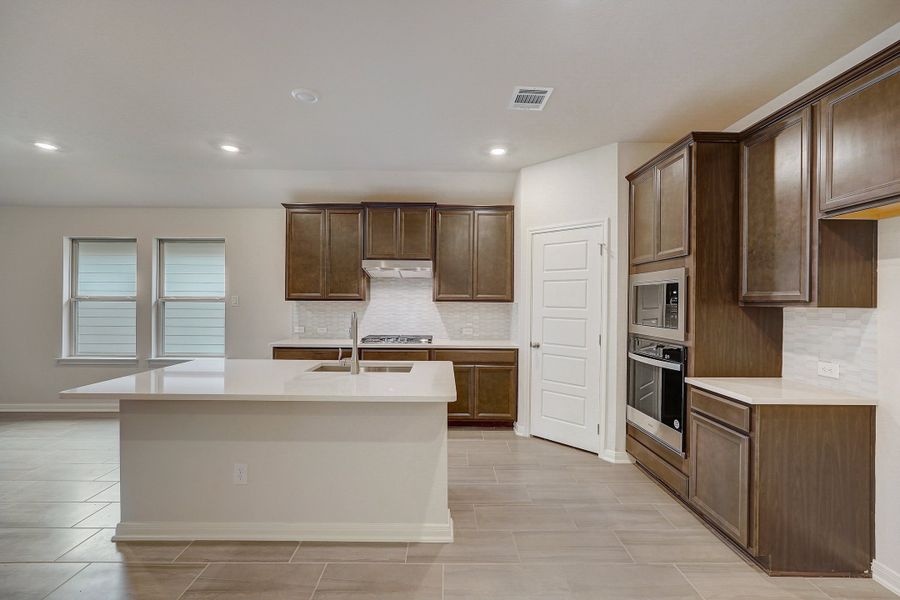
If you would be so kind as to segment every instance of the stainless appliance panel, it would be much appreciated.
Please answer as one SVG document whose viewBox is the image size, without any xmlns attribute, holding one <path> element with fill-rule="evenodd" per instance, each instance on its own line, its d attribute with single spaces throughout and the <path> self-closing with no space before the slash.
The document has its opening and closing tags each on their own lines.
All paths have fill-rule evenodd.
<svg viewBox="0 0 900 600">
<path fill-rule="evenodd" d="M 686 269 L 679 268 L 631 275 L 629 290 L 629 333 L 676 341 L 684 341 L 686 320 L 685 301 L 687 292 L 686 285 Z"/>
<path fill-rule="evenodd" d="M 682 346 L 674 345 L 632 336 L 628 356 L 628 389 L 626 417 L 627 421 L 681 454 L 683 446 L 683 432 L 686 409 L 686 396 L 685 389 L 686 349 Z"/>
</svg>

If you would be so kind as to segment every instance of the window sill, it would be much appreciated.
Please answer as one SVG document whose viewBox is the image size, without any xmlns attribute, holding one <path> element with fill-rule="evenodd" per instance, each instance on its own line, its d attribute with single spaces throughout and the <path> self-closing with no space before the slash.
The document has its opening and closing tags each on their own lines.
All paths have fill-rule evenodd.
<svg viewBox="0 0 900 600">
<path fill-rule="evenodd" d="M 137 357 L 101 357 L 77 356 L 75 357 L 58 357 L 56 361 L 58 365 L 117 365 L 121 366 L 126 365 L 137 365 L 139 361 Z"/>
</svg>

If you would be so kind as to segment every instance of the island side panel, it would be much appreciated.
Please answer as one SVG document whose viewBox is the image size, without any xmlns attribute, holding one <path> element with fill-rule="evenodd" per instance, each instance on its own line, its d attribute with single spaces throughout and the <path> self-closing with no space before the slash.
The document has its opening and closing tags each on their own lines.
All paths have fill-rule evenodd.
<svg viewBox="0 0 900 600">
<path fill-rule="evenodd" d="M 445 403 L 162 401 L 123 400 L 120 404 L 122 522 L 117 529 L 116 539 L 297 539 L 331 541 L 452 541 L 447 492 L 447 432 Z M 234 463 L 247 464 L 247 485 L 233 484 Z"/>
</svg>

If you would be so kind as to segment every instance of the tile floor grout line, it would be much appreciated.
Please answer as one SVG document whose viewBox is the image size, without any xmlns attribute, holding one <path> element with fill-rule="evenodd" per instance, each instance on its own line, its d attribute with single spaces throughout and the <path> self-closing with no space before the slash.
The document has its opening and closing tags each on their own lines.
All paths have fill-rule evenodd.
<svg viewBox="0 0 900 600">
<path fill-rule="evenodd" d="M 112 504 L 107 502 L 104 506 L 102 506 L 93 512 L 74 524 L 68 527 L 71 529 L 79 528 L 78 525 L 85 521 L 106 508 Z M 77 504 L 100 504 L 98 503 L 80 502 Z"/>
<path fill-rule="evenodd" d="M 171 560 L 171 564 L 175 564 L 178 558 L 180 558 L 196 540 L 192 540 L 187 543 L 187 544 L 184 549 L 180 552 Z"/>
<path fill-rule="evenodd" d="M 313 600 L 318 589 L 325 572 L 329 563 L 330 562 L 323 563 L 322 569 L 310 595 L 308 600 Z"/>
<path fill-rule="evenodd" d="M 177 600 L 181 600 L 188 591 L 196 582 L 209 567 L 209 562 L 200 570 L 194 578 L 181 593 L 177 598 Z"/>
<path fill-rule="evenodd" d="M 679 573 L 688 584 L 697 594 L 702 600 L 707 600 L 707 597 L 703 594 L 700 591 L 675 562 L 671 564 Z"/>
<path fill-rule="evenodd" d="M 53 589 L 41 598 L 43 600 L 47 598 L 54 593 L 63 586 L 94 563 L 88 562 L 83 565 L 83 566 Z"/>
<path fill-rule="evenodd" d="M 286 563 L 291 564 L 294 558 L 298 552 L 302 544 L 302 540 L 299 540 L 297 544 L 297 545 Z"/>
</svg>

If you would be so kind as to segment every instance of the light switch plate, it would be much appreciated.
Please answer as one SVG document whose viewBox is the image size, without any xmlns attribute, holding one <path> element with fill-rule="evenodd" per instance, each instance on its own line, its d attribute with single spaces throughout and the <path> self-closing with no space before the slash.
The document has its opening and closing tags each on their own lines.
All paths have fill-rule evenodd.
<svg viewBox="0 0 900 600">
<path fill-rule="evenodd" d="M 231 306 L 236 307 L 240 306 L 240 302 L 239 297 L 238 295 L 232 295 L 230 299 L 230 302 Z"/>
<path fill-rule="evenodd" d="M 817 372 L 819 376 L 837 379 L 839 378 L 839 364 L 836 362 L 819 361 L 818 364 Z"/>
</svg>

